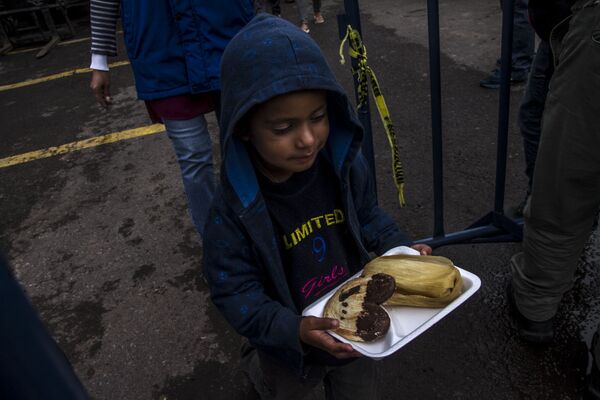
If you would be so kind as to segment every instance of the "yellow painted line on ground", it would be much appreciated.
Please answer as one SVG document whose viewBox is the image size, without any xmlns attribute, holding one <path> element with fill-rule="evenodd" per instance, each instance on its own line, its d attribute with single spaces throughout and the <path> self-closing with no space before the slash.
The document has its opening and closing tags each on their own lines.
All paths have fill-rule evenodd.
<svg viewBox="0 0 600 400">
<path fill-rule="evenodd" d="M 1 85 L 0 88 L 0 92 L 14 89 L 37 84 L 53 80 L 75 75 L 76 74 L 88 73 L 92 71 L 90 68 L 79 68 L 73 70 L 67 71 L 38 78 L 26 80 L 21 82 L 11 84 Z M 109 68 L 114 68 L 127 65 L 131 62 L 128 61 L 122 61 L 109 64 Z"/>
<path fill-rule="evenodd" d="M 46 149 L 34 151 L 0 159 L 0 168 L 8 167 L 40 159 L 59 155 L 84 149 L 128 139 L 159 133 L 165 130 L 164 125 L 160 124 L 154 124 L 147 126 L 108 134 L 58 146 L 50 147 Z"/>
<path fill-rule="evenodd" d="M 14 50 L 7 53 L 5 54 L 8 55 L 14 55 L 32 52 L 38 51 L 42 49 L 44 47 L 37 47 L 33 48 L 30 48 L 18 50 Z M 56 46 L 62 46 L 87 41 L 91 40 L 90 39 L 89 37 L 84 37 L 86 38 L 82 38 L 65 41 L 62 41 L 56 44 Z"/>
<path fill-rule="evenodd" d="M 44 46 L 39 46 L 41 47 L 30 48 L 18 50 L 14 50 L 7 53 L 5 54 L 8 55 L 15 55 L 20 54 L 37 51 L 41 50 Z M 88 41 L 92 38 L 88 37 L 85 37 L 83 38 L 75 39 L 64 41 L 62 41 L 56 44 L 57 46 L 61 46 L 73 44 Z M 121 34 L 124 32 L 122 31 L 118 31 L 117 34 Z"/>
</svg>

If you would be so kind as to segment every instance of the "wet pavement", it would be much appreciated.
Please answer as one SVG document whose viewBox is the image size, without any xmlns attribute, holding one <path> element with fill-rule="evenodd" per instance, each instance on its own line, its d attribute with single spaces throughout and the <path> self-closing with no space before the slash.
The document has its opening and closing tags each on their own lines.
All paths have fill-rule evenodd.
<svg viewBox="0 0 600 400">
<path fill-rule="evenodd" d="M 15 274 L 94 399 L 250 399 L 248 385 L 238 368 L 239 337 L 231 330 L 209 301 L 207 288 L 199 276 L 203 251 L 188 215 L 177 164 L 168 137 L 159 133 L 32 161 L 0 169 L 0 247 L 13 266 Z M 381 362 L 383 398 L 448 399 L 576 399 L 586 361 L 584 349 L 600 317 L 599 295 L 600 234 L 596 229 L 580 263 L 573 290 L 566 295 L 558 316 L 557 343 L 547 349 L 533 348 L 519 341 L 507 315 L 503 290 L 510 256 L 520 248 L 518 243 L 451 245 L 435 250 L 481 278 L 482 288 L 458 309 L 401 350 Z M 497 0 L 458 0 L 441 2 L 445 207 L 445 231 L 460 231 L 491 211 L 493 204 L 498 104 L 498 92 L 479 88 L 478 82 L 492 67 L 499 51 L 500 12 Z M 407 207 L 399 209 L 390 170 L 391 158 L 378 117 L 373 113 L 379 202 L 414 238 L 430 237 L 433 227 L 433 204 L 428 64 L 425 3 L 421 1 L 361 0 L 363 33 L 371 65 L 376 72 L 395 124 L 406 175 Z M 0 92 L 0 159 L 150 124 L 143 103 L 137 101 L 129 65 L 111 70 L 114 104 L 108 112 L 99 108 L 89 90 L 89 72 Z M 32 51 L 0 57 L 0 86 L 89 66 L 89 41 L 58 46 L 45 58 L 36 60 Z M 513 87 L 505 204 L 514 205 L 521 201 L 526 187 L 522 146 L 514 115 L 524 87 Z M 337 27 L 334 16 L 342 3 L 338 0 L 324 3 L 325 24 L 311 26 L 311 34 L 321 46 L 340 81 L 351 92 L 352 82 L 349 67 L 339 65 Z M 295 18 L 293 5 L 284 4 L 284 17 Z M 211 130 L 217 138 L 216 120 L 210 115 Z M 118 60 L 127 60 L 122 48 Z M 80 25 L 80 38 L 88 34 Z"/>
</svg>

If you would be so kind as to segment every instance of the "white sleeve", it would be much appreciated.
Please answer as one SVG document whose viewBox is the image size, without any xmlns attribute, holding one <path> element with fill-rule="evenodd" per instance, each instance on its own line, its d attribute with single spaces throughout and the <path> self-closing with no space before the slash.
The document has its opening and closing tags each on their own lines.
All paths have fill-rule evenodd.
<svg viewBox="0 0 600 400">
<path fill-rule="evenodd" d="M 107 59 L 108 58 L 105 54 L 100 54 L 92 53 L 91 62 L 90 68 L 94 70 L 107 71 L 109 71 Z"/>
</svg>

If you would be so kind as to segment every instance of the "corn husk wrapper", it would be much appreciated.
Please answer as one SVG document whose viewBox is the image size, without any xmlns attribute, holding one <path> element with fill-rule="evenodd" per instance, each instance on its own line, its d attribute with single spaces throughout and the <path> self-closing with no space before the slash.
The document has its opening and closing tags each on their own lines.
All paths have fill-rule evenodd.
<svg viewBox="0 0 600 400">
<path fill-rule="evenodd" d="M 396 282 L 396 288 L 393 296 L 382 305 L 386 306 L 406 306 L 440 308 L 446 306 L 460 295 L 462 290 L 462 279 L 459 271 L 450 260 L 444 257 L 434 256 L 395 255 L 378 257 L 366 264 L 362 276 L 368 277 L 378 273 L 383 273 L 393 276 Z"/>
</svg>

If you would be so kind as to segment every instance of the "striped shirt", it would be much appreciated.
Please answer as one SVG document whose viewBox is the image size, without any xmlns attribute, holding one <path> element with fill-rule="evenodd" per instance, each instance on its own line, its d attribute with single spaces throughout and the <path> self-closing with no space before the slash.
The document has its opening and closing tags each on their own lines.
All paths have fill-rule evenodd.
<svg viewBox="0 0 600 400">
<path fill-rule="evenodd" d="M 119 15 L 120 0 L 90 0 L 90 7 L 91 35 L 91 53 L 109 56 L 117 56 L 116 27 Z"/>
</svg>

